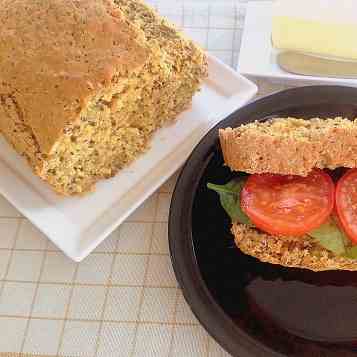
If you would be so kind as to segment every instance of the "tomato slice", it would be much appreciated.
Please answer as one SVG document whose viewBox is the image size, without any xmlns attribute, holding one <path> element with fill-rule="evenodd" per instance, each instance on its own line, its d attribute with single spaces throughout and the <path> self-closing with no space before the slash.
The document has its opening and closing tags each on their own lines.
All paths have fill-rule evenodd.
<svg viewBox="0 0 357 357">
<path fill-rule="evenodd" d="M 332 213 L 334 206 L 334 184 L 330 176 L 322 170 L 315 169 L 306 177 L 291 175 L 259 174 L 250 175 L 241 193 L 241 207 L 255 225 L 262 230 L 271 234 L 280 235 L 300 236 L 320 226 L 328 217 Z"/>
<path fill-rule="evenodd" d="M 336 208 L 339 219 L 343 228 L 348 236 L 353 242 L 357 243 L 357 169 L 349 169 L 340 179 L 337 184 L 336 191 Z"/>
</svg>

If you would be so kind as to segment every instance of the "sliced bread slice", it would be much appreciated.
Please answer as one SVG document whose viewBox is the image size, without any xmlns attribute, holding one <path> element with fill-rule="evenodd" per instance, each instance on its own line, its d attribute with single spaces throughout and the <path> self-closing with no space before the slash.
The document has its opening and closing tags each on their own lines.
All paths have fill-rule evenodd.
<svg viewBox="0 0 357 357">
<path fill-rule="evenodd" d="M 253 122 L 233 129 L 229 128 L 219 130 L 220 141 L 225 162 L 232 170 L 254 173 L 292 174 L 306 176 L 314 168 L 322 168 L 334 169 L 340 167 L 357 167 L 357 118 L 353 121 L 340 117 L 332 119 L 323 119 L 317 118 L 308 120 L 292 118 L 278 118 L 263 122 Z"/>
<path fill-rule="evenodd" d="M 357 271 L 357 260 L 355 260 L 336 255 L 316 243 L 308 236 L 300 237 L 299 239 L 292 237 L 279 237 L 267 234 L 241 224 L 233 224 L 232 231 L 237 247 L 244 253 L 252 256 L 263 262 L 274 264 L 278 264 L 287 267 L 292 267 L 308 269 L 315 271 L 336 270 L 344 270 Z"/>
</svg>

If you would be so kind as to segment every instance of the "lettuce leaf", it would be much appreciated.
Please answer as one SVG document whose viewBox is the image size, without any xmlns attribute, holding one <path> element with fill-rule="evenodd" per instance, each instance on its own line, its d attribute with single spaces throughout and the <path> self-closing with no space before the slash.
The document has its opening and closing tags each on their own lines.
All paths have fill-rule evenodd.
<svg viewBox="0 0 357 357">
<path fill-rule="evenodd" d="M 240 203 L 240 197 L 241 191 L 245 183 L 246 179 L 244 178 L 236 178 L 224 185 L 218 185 L 210 183 L 206 184 L 208 188 L 218 193 L 220 200 L 222 206 L 230 217 L 233 222 L 238 222 L 246 225 L 250 227 L 254 227 L 248 216 L 242 211 Z"/>
<path fill-rule="evenodd" d="M 308 233 L 310 237 L 314 238 L 315 242 L 319 243 L 323 247 L 328 250 L 338 255 L 342 255 L 346 253 L 346 246 L 348 243 L 348 239 L 345 235 L 340 229 L 336 223 L 332 218 L 328 218 L 330 219 L 319 227 Z"/>
<path fill-rule="evenodd" d="M 352 259 L 357 259 L 357 246 L 353 246 L 348 248 L 345 254 L 346 257 Z"/>
<path fill-rule="evenodd" d="M 350 240 L 332 217 L 330 217 L 328 221 L 316 229 L 307 234 L 313 238 L 314 238 L 315 242 L 319 243 L 321 246 L 337 255 L 343 256 L 352 259 L 357 259 L 357 246 L 353 246 Z"/>
</svg>

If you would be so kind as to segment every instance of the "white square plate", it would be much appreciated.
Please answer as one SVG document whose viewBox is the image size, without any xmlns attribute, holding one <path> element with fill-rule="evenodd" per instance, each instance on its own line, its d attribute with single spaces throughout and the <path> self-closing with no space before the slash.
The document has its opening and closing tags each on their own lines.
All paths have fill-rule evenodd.
<svg viewBox="0 0 357 357">
<path fill-rule="evenodd" d="M 48 186 L 32 173 L 26 162 L 0 137 L 0 192 L 25 216 L 45 234 L 67 255 L 75 261 L 81 261 L 99 244 L 151 194 L 175 172 L 184 162 L 196 144 L 211 127 L 244 104 L 256 94 L 258 87 L 213 57 L 209 57 L 209 78 L 205 81 L 201 91 L 193 99 L 192 107 L 180 115 L 179 120 L 173 124 L 159 130 L 154 136 L 149 150 L 137 160 L 113 178 L 99 182 L 94 193 L 78 198 L 64 198 L 54 194 Z"/>
<path fill-rule="evenodd" d="M 342 79 L 321 77 L 303 76 L 289 73 L 282 70 L 278 65 L 276 59 L 276 52 L 271 44 L 272 14 L 272 1 L 254 1 L 247 4 L 247 9 L 238 65 L 238 70 L 240 74 L 252 76 L 268 78 L 274 82 L 292 85 L 327 84 L 357 86 L 357 80 L 351 79 Z"/>
</svg>

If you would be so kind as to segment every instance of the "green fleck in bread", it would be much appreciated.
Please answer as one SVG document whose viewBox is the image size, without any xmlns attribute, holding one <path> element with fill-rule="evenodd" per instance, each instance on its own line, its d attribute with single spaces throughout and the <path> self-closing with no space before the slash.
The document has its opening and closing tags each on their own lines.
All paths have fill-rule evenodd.
<svg viewBox="0 0 357 357">
<path fill-rule="evenodd" d="M 147 149 L 153 132 L 166 123 L 172 121 L 176 116 L 190 105 L 192 97 L 207 74 L 207 61 L 203 52 L 151 9 L 139 1 L 88 0 L 0 0 L 1 37 L 0 44 L 0 131 L 18 152 L 26 158 L 36 174 L 51 185 L 54 190 L 65 195 L 79 194 L 91 190 L 99 179 L 111 177 Z"/>
</svg>

